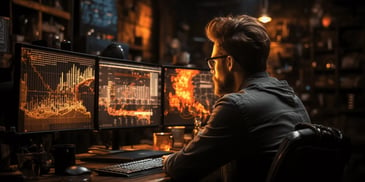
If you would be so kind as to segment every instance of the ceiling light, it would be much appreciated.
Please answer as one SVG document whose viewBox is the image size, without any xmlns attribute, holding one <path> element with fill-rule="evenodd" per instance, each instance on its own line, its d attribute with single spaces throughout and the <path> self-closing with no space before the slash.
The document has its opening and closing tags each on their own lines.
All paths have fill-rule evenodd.
<svg viewBox="0 0 365 182">
<path fill-rule="evenodd" d="M 262 10 L 261 13 L 262 13 L 260 17 L 259 16 L 258 20 L 263 23 L 267 23 L 271 21 L 273 19 L 269 16 L 268 16 L 267 12 L 268 8 L 268 0 L 263 0 Z"/>
<path fill-rule="evenodd" d="M 271 17 L 265 14 L 264 14 L 258 18 L 259 21 L 263 23 L 267 23 L 271 21 L 273 19 Z"/>
</svg>

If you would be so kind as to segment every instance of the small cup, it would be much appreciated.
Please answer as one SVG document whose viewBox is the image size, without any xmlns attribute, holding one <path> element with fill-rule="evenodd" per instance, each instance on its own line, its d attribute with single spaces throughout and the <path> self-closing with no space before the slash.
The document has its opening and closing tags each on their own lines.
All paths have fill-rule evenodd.
<svg viewBox="0 0 365 182">
<path fill-rule="evenodd" d="M 173 149 L 181 149 L 185 144 L 184 136 L 185 132 L 185 126 L 171 126 L 167 128 L 171 131 L 173 137 L 172 146 Z"/>
<path fill-rule="evenodd" d="M 153 149 L 156 150 L 166 151 L 170 151 L 172 144 L 172 134 L 167 132 L 155 132 L 157 133 L 153 133 Z"/>
<path fill-rule="evenodd" d="M 55 174 L 58 175 L 63 175 L 65 172 L 66 168 L 72 166 L 73 164 L 74 166 L 76 162 L 75 159 L 75 145 L 73 144 L 58 144 L 53 146 L 53 150 L 52 152 L 54 159 Z"/>
</svg>

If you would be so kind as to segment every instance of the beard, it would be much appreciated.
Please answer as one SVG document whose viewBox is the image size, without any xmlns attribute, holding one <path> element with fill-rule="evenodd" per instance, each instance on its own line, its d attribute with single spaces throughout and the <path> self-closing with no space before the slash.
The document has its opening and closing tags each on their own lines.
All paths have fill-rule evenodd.
<svg viewBox="0 0 365 182">
<path fill-rule="evenodd" d="M 234 92 L 234 81 L 235 83 L 234 77 L 232 72 L 227 72 L 223 77 L 222 79 L 218 79 L 215 77 L 213 77 L 214 87 L 214 91 L 216 95 L 220 97 L 226 94 Z"/>
</svg>

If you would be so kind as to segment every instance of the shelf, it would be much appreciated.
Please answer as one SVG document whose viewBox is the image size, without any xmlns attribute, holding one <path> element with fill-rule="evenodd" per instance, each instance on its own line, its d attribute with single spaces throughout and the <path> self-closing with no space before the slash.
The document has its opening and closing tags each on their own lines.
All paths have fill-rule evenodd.
<svg viewBox="0 0 365 182">
<path fill-rule="evenodd" d="M 355 52 L 356 53 L 361 53 L 365 50 L 361 47 L 348 47 L 344 48 L 341 48 L 340 51 L 341 54 L 351 53 Z"/>
<path fill-rule="evenodd" d="M 362 93 L 360 92 L 364 89 L 360 88 L 347 88 L 341 87 L 343 88 L 339 88 L 339 91 L 342 93 Z"/>
<path fill-rule="evenodd" d="M 335 93 L 337 91 L 341 93 L 362 93 L 360 92 L 364 89 L 360 88 L 343 88 L 327 87 L 320 87 L 316 86 L 318 87 L 314 87 L 314 91 L 318 93 Z"/>
<path fill-rule="evenodd" d="M 335 73 L 335 69 L 321 69 L 317 68 L 313 71 L 317 74 L 334 74 Z"/>
<path fill-rule="evenodd" d="M 47 46 L 55 48 L 60 48 L 60 41 L 62 41 L 66 38 L 68 39 L 72 39 L 72 30 L 73 18 L 71 17 L 72 9 L 71 9 L 73 1 L 65 0 L 59 1 L 59 6 L 50 5 L 43 0 L 11 0 L 12 6 L 11 18 L 14 19 L 14 23 L 18 21 L 19 23 L 14 24 L 13 34 L 17 36 L 18 41 L 30 43 L 33 41 L 41 40 L 45 40 L 47 42 Z M 21 22 L 25 20 L 30 23 L 21 23 Z M 65 10 L 71 10 L 69 12 Z"/>
<path fill-rule="evenodd" d="M 326 107 L 322 106 L 324 107 L 318 107 L 314 109 L 317 109 L 319 112 L 316 114 L 323 116 L 330 116 L 343 115 L 360 116 L 364 116 L 365 114 L 365 109 L 363 108 L 358 108 L 360 109 L 354 108 L 356 109 L 339 108 L 330 108 Z"/>
<path fill-rule="evenodd" d="M 70 13 L 59 9 L 41 4 L 42 3 L 35 2 L 28 0 L 12 0 L 14 4 L 16 4 L 20 6 L 22 6 L 36 10 L 61 18 L 68 20 L 71 20 L 71 16 Z"/>
<path fill-rule="evenodd" d="M 349 114 L 357 116 L 364 116 L 365 114 L 365 109 L 363 108 L 356 109 L 356 108 L 354 109 L 340 109 L 339 113 L 344 114 Z"/>
<path fill-rule="evenodd" d="M 336 92 L 336 88 L 332 87 L 314 87 L 314 89 L 313 90 L 318 93 L 335 93 Z"/>
<path fill-rule="evenodd" d="M 136 51 L 143 51 L 143 46 L 131 44 L 132 45 L 129 45 L 130 48 L 133 52 L 133 50 Z"/>
<path fill-rule="evenodd" d="M 318 48 L 317 49 L 316 51 L 315 49 L 315 53 L 318 54 L 331 54 L 331 55 L 335 54 L 335 50 L 333 49 Z"/>
<path fill-rule="evenodd" d="M 314 44 L 311 48 L 311 59 L 315 61 L 316 66 L 313 70 L 314 85 L 313 90 L 313 98 L 318 97 L 318 101 L 323 106 L 315 109 L 319 110 L 315 117 L 328 118 L 330 121 L 335 119 L 331 117 L 339 118 L 341 115 L 341 119 L 354 116 L 364 117 L 365 109 L 363 104 L 358 104 L 358 98 L 363 99 L 364 89 L 360 82 L 364 73 L 364 69 L 361 57 L 359 56 L 364 50 L 362 41 L 353 41 L 353 36 L 357 37 L 361 40 L 365 36 L 361 27 L 333 27 L 329 29 L 319 28 L 314 28 L 312 35 L 312 40 Z M 328 63 L 335 65 L 329 69 L 325 69 Z M 352 109 L 348 106 L 353 102 L 355 107 Z M 353 94 L 353 100 L 350 99 Z M 359 55 L 354 53 L 360 53 Z"/>
<path fill-rule="evenodd" d="M 363 73 L 363 70 L 360 68 L 343 68 L 339 70 L 341 74 L 359 74 Z"/>
</svg>

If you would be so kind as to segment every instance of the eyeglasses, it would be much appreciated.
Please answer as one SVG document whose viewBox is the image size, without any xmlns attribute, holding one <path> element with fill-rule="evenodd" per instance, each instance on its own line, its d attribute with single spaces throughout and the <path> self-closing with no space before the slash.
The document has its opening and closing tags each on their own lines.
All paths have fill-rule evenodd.
<svg viewBox="0 0 365 182">
<path fill-rule="evenodd" d="M 220 59 L 228 57 L 228 55 L 221 55 L 223 56 L 219 56 L 207 58 L 205 59 L 207 62 L 210 69 L 213 69 L 216 61 L 214 60 L 219 59 Z"/>
</svg>

